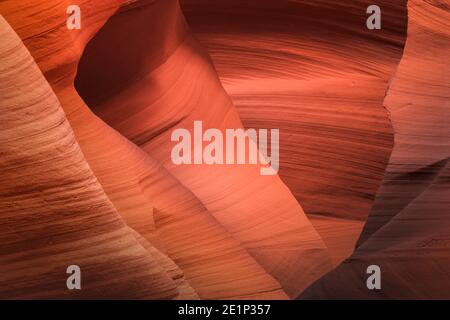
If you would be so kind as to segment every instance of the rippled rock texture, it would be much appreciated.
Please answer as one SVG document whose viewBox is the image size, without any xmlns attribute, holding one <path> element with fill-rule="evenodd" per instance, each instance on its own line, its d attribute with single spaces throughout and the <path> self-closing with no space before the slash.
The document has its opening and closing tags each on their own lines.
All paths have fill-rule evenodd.
<svg viewBox="0 0 450 320">
<path fill-rule="evenodd" d="M 383 9 L 383 30 L 372 31 L 365 28 L 366 8 L 372 3 L 368 1 L 342 1 L 337 4 L 331 1 L 227 1 L 185 0 L 182 3 L 189 22 L 200 41 L 209 51 L 226 90 L 232 98 L 246 128 L 281 128 L 281 177 L 301 205 L 329 248 L 335 265 L 350 255 L 370 210 L 377 190 L 381 182 L 393 144 L 392 128 L 386 111 L 382 106 L 387 84 L 401 57 L 406 27 L 406 1 L 376 1 Z"/>
<path fill-rule="evenodd" d="M 80 32 L 71 33 L 61 22 L 66 20 L 67 3 L 56 1 L 36 1 L 17 10 L 16 2 L 2 2 L 1 11 L 22 38 L 51 86 L 65 112 L 86 160 L 124 224 L 132 228 L 142 246 L 155 256 L 152 260 L 160 265 L 178 286 L 178 290 L 172 287 L 172 295 L 158 296 L 153 298 L 166 298 L 180 296 L 184 298 L 275 298 L 282 299 L 287 297 L 277 281 L 267 273 L 231 234 L 211 214 L 201 202 L 158 162 L 95 116 L 79 96 L 73 85 L 79 60 L 86 44 L 105 22 L 121 8 L 123 1 L 99 1 L 94 5 L 89 1 L 79 3 L 89 17 Z M 176 14 L 177 20 L 182 18 L 175 3 L 147 1 L 141 1 L 136 5 L 143 6 L 143 12 L 156 16 L 163 13 Z M 122 289 L 120 297 L 136 297 L 132 284 L 138 281 L 129 278 L 129 289 Z M 107 281 L 115 273 L 105 271 L 98 275 L 99 281 Z M 39 222 L 29 222 L 48 238 L 52 234 L 42 228 Z M 14 221 L 2 220 L 10 230 L 14 230 Z M 55 215 L 55 223 L 61 224 L 66 216 Z M 34 273 L 33 269 L 22 268 L 23 274 Z M 40 189 L 33 183 L 35 179 L 29 179 L 30 188 Z M 71 264 L 79 264 L 83 271 L 86 266 L 80 261 L 75 261 Z M 133 270 L 137 268 L 130 259 L 128 266 Z M 2 288 L 9 286 L 6 278 L 2 283 Z M 90 226 L 95 232 L 95 221 L 90 221 Z M 65 270 L 60 270 L 62 279 L 66 277 Z M 25 91 L 17 85 L 16 92 Z M 6 290 L 1 297 L 9 297 Z M 65 281 L 59 285 L 65 290 Z M 99 228 L 105 228 L 104 224 L 99 223 Z M 319 246 L 324 247 L 317 236 Z M 23 257 L 23 263 L 27 264 L 27 258 Z M 146 290 L 154 290 L 151 284 Z M 121 268 L 118 260 L 115 267 Z M 4 49 L 7 54 L 11 54 L 10 50 Z M 49 143 L 48 148 L 56 149 Z M 94 206 L 86 202 L 88 208 Z M 47 25 L 41 22 L 45 18 Z M 116 252 L 112 244 L 111 251 Z M 5 135 L 10 139 L 14 136 Z M 5 53 L 5 59 L 10 59 Z M 52 162 L 52 156 L 47 160 Z M 143 282 L 141 286 L 148 287 Z M 161 18 L 160 23 L 166 22 Z M 172 34 L 168 32 L 166 38 Z M 53 208 L 50 202 L 48 207 Z"/>
<path fill-rule="evenodd" d="M 450 299 L 450 168 L 449 164 L 450 148 L 450 69 L 447 61 L 450 43 L 450 7 L 448 1 L 414 1 L 409 2 L 409 15 L 408 36 L 403 57 L 390 84 L 384 104 L 390 114 L 395 138 L 395 143 L 382 185 L 377 194 L 376 200 L 353 255 L 339 267 L 308 289 L 301 297 L 306 298 L 361 298 Z M 383 275 L 382 290 L 368 291 L 364 283 L 364 272 L 370 264 L 380 265 Z"/>
<path fill-rule="evenodd" d="M 248 0 L 181 0 L 73 0 L 8 0 L 0 2 L 0 103 L 0 171 L 0 298 L 254 299 L 321 298 L 422 298 L 447 297 L 449 291 L 449 153 L 448 96 L 450 80 L 447 66 L 449 5 L 444 1 L 409 1 L 386 1 L 377 1 L 382 9 L 382 30 L 366 29 L 366 9 L 371 3 L 365 0 L 327 1 Z M 280 174 L 261 176 L 260 165 L 175 165 L 171 160 L 172 132 L 183 127 L 193 133 L 193 121 L 202 121 L 204 129 L 280 128 Z M 382 266 L 383 291 L 369 291 L 366 287 L 366 267 L 372 263 Z M 79 264 L 82 271 L 83 290 L 66 290 L 66 267 Z M 69 31 L 66 25 L 68 5 L 81 7 L 82 29 Z"/>
<path fill-rule="evenodd" d="M 2 42 L 0 53 L 1 71 L 0 75 L 2 110 L 0 118 L 1 128 L 0 135 L 1 147 L 2 177 L 0 199 L 1 233 L 0 266 L 1 280 L 0 294 L 2 298 L 63 298 L 67 297 L 94 298 L 100 296 L 107 298 L 131 297 L 136 298 L 170 298 L 176 296 L 176 287 L 152 253 L 146 251 L 129 231 L 98 182 L 83 155 L 65 115 L 55 95 L 23 44 L 4 19 L 0 18 L 0 31 Z M 83 266 L 86 290 L 70 291 L 64 288 L 66 267 L 76 263 Z"/>
</svg>

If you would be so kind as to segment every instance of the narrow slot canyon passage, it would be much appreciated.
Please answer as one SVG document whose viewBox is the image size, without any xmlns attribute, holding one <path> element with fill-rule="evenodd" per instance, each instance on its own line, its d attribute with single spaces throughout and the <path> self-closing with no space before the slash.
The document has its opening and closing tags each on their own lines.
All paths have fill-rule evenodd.
<svg viewBox="0 0 450 320">
<path fill-rule="evenodd" d="M 450 85 L 448 59 L 450 48 L 450 6 L 448 0 L 377 0 L 375 7 L 371 0 L 213 0 L 62 0 L 2 0 L 0 4 L 0 164 L 0 299 L 272 300 L 321 299 L 450 299 L 450 235 Z M 378 28 L 370 28 L 370 15 L 380 18 Z"/>
</svg>

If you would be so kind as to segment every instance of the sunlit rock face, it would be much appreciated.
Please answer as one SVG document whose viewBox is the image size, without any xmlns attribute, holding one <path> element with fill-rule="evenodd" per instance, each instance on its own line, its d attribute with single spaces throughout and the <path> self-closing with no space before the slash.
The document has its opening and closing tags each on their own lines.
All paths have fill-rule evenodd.
<svg viewBox="0 0 450 320">
<path fill-rule="evenodd" d="M 182 5 L 189 23 L 195 34 L 211 55 L 224 86 L 236 106 L 245 128 L 281 128 L 281 160 L 280 176 L 300 203 L 329 248 L 335 264 L 351 254 L 372 205 L 377 190 L 381 182 L 393 144 L 393 134 L 388 114 L 382 104 L 388 83 L 401 57 L 406 31 L 406 1 L 375 1 L 382 9 L 382 30 L 370 30 L 366 29 L 367 9 L 374 1 L 289 1 L 285 0 L 247 1 L 232 1 L 181 0 Z"/>
<path fill-rule="evenodd" d="M 331 268 L 331 262 L 324 243 L 305 215 L 300 205 L 277 175 L 262 176 L 258 165 L 175 165 L 170 155 L 174 144 L 170 139 L 174 129 L 185 128 L 193 133 L 194 121 L 202 121 L 203 129 L 214 128 L 224 131 L 230 128 L 242 128 L 242 123 L 229 97 L 222 87 L 216 72 L 207 54 L 193 37 L 186 24 L 177 1 L 159 1 L 149 6 L 144 2 L 122 8 L 100 29 L 88 44 L 80 62 L 76 82 L 76 87 L 87 103 L 96 114 L 155 159 L 199 200 L 210 213 L 270 275 L 276 279 L 291 297 L 300 292 L 312 281 Z M 143 43 L 142 37 L 155 40 Z"/>
<path fill-rule="evenodd" d="M 155 256 L 156 250 L 148 251 L 141 246 L 122 220 L 95 177 L 82 153 L 67 119 L 54 93 L 20 39 L 1 16 L 0 19 L 0 98 L 2 105 L 0 116 L 1 173 L 0 192 L 0 299 L 62 298 L 129 298 L 168 299 L 178 296 L 177 287 Z M 83 268 L 83 277 L 87 290 L 66 290 L 66 271 L 69 265 L 77 265 Z"/>
<path fill-rule="evenodd" d="M 225 299 L 351 298 L 448 298 L 449 179 L 448 70 L 448 2 L 410 0 L 408 13 L 405 1 L 381 0 L 382 30 L 366 29 L 368 0 L 329 1 L 239 0 L 108 0 L 8 0 L 0 2 L 0 100 L 2 108 L 0 123 L 0 298 Z M 261 175 L 262 164 L 176 164 L 172 156 L 174 131 L 182 129 L 195 136 L 195 122 L 207 129 L 280 129 L 280 174 Z M 81 266 L 83 290 L 66 290 L 67 266 Z M 381 266 L 382 290 L 367 290 L 367 266 Z M 67 6 L 79 5 L 82 19 L 80 31 L 66 28 Z M 202 140 L 190 150 L 206 144 Z"/>
<path fill-rule="evenodd" d="M 178 287 L 170 294 L 145 298 L 194 298 L 198 297 L 211 299 L 230 298 L 273 298 L 282 299 L 287 297 L 277 281 L 264 270 L 229 232 L 214 219 L 202 203 L 155 160 L 94 115 L 75 90 L 73 84 L 79 59 L 86 43 L 121 6 L 123 1 L 97 1 L 94 6 L 90 1 L 78 2 L 87 18 L 81 31 L 68 31 L 62 23 L 66 18 L 67 3 L 55 1 L 37 1 L 21 4 L 21 10 L 17 10 L 17 2 L 7 1 L 1 4 L 0 11 L 21 37 L 55 92 L 67 116 L 82 150 L 92 170 L 115 208 L 127 225 L 137 231 L 142 246 L 149 248 L 148 244 L 152 244 L 151 253 L 157 248 L 155 255 Z M 150 13 L 157 9 L 170 12 L 176 8 L 173 3 L 154 8 L 154 2 L 142 1 L 138 3 Z M 123 296 L 134 298 L 134 294 L 125 292 Z M 170 259 L 177 262 L 177 268 Z M 172 34 L 167 31 L 167 38 Z"/>
<path fill-rule="evenodd" d="M 450 35 L 449 30 L 450 9 L 448 1 L 415 1 L 409 1 L 408 10 L 409 14 L 408 37 L 403 57 L 391 82 L 384 104 L 390 114 L 395 138 L 395 144 L 383 182 L 355 252 L 345 263 L 310 287 L 301 297 L 306 298 L 369 298 L 450 299 L 450 250 L 449 246 L 450 226 L 450 169 L 449 165 L 450 147 L 450 101 L 448 56 Z M 366 286 L 366 267 L 373 264 L 379 265 L 382 271 L 382 290 L 369 291 Z"/>
</svg>

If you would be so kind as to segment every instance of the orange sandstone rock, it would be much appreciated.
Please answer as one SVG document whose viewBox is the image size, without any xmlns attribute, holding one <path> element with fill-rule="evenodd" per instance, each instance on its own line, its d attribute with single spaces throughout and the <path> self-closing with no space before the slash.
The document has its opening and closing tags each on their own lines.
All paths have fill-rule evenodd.
<svg viewBox="0 0 450 320">
<path fill-rule="evenodd" d="M 174 144 L 171 140 L 171 133 L 178 128 L 186 128 L 192 132 L 194 121 L 202 120 L 204 129 L 215 128 L 220 130 L 242 128 L 242 123 L 230 99 L 223 89 L 209 58 L 188 30 L 176 0 L 158 4 L 162 11 L 134 10 L 133 6 L 118 11 L 88 44 L 81 60 L 76 82 L 78 91 L 97 115 L 139 146 L 160 163 L 184 186 L 192 192 L 212 215 L 253 257 L 264 269 L 276 279 L 290 296 L 294 296 L 312 281 L 331 267 L 326 247 L 289 190 L 276 175 L 264 177 L 260 175 L 259 165 L 174 165 L 171 160 L 171 150 Z M 173 14 L 163 20 L 165 7 L 177 8 Z M 155 41 L 142 43 L 143 33 L 146 37 Z M 161 32 L 170 35 L 165 38 L 158 37 Z M 131 20 L 136 21 L 131 26 L 127 23 Z M 119 46 L 128 50 L 116 50 Z M 156 22 L 160 28 L 153 27 Z M 127 69 L 129 63 L 133 68 Z"/>
<path fill-rule="evenodd" d="M 408 6 L 409 17 L 408 34 L 404 55 L 392 81 L 384 103 L 389 112 L 394 131 L 395 144 L 384 179 L 373 208 L 359 241 L 357 250 L 345 263 L 310 287 L 301 297 L 306 298 L 450 299 L 450 182 L 450 168 L 449 164 L 450 148 L 450 128 L 448 120 L 450 116 L 450 82 L 448 60 L 450 45 L 450 7 L 448 1 L 429 1 L 411 0 Z M 381 290 L 369 291 L 366 286 L 366 268 L 372 264 L 381 266 Z"/>
<path fill-rule="evenodd" d="M 382 9 L 382 29 L 373 31 L 366 28 L 366 8 L 374 2 L 366 0 L 334 1 L 299 1 L 277 0 L 253 1 L 223 0 L 181 0 L 189 24 L 212 58 L 224 87 L 236 106 L 245 128 L 280 128 L 280 176 L 301 205 L 327 246 L 335 265 L 351 254 L 369 213 L 386 167 L 393 144 L 393 134 L 387 112 L 382 105 L 388 82 L 400 59 L 406 32 L 406 1 L 376 1 Z"/>
<path fill-rule="evenodd" d="M 2 105 L 0 116 L 0 160 L 1 164 L 0 205 L 0 299 L 59 298 L 131 298 L 166 299 L 175 297 L 178 293 L 175 285 L 155 258 L 137 242 L 124 223 L 104 192 L 87 163 L 81 151 L 65 115 L 55 95 L 19 38 L 1 16 L 0 19 L 0 98 Z M 82 271 L 82 290 L 68 290 L 66 286 L 66 268 L 71 265 L 79 265 Z"/>
<path fill-rule="evenodd" d="M 287 298 L 277 283 L 210 214 L 191 192 L 184 187 L 159 164 L 148 155 L 92 114 L 73 87 L 77 63 L 85 44 L 98 30 L 110 15 L 118 9 L 122 1 L 100 1 L 93 6 L 87 1 L 78 3 L 86 15 L 81 31 L 69 31 L 59 22 L 66 18 L 65 6 L 55 1 L 56 8 L 50 11 L 45 9 L 52 6 L 47 2 L 36 2 L 37 7 L 25 6 L 18 12 L 11 1 L 3 2 L 0 8 L 25 41 L 55 91 L 67 115 L 82 149 L 92 169 L 112 202 L 127 224 L 140 234 L 139 238 L 146 246 L 150 243 L 161 251 L 156 257 L 168 270 L 172 278 L 177 278 L 182 272 L 201 298 Z M 165 2 L 141 1 L 137 3 L 146 14 L 164 13 L 171 14 L 173 3 Z M 186 282 L 182 281 L 178 287 L 181 297 L 197 297 L 190 288 L 185 286 Z M 44 13 L 48 25 L 43 27 L 32 19 Z M 178 268 L 162 256 L 174 259 Z M 52 31 L 46 33 L 47 28 Z"/>
</svg>

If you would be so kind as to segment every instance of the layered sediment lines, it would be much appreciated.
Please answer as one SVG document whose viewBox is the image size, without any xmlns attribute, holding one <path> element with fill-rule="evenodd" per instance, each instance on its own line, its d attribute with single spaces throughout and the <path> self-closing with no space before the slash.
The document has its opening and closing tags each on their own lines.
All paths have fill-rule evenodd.
<svg viewBox="0 0 450 320">
<path fill-rule="evenodd" d="M 165 272 L 171 286 L 171 295 L 152 296 L 147 298 L 193 298 L 218 299 L 233 298 L 286 299 L 286 295 L 278 282 L 264 270 L 236 239 L 215 219 L 200 201 L 157 161 L 106 124 L 92 113 L 76 91 L 73 84 L 79 59 L 87 42 L 118 9 L 123 1 L 96 1 L 95 6 L 89 1 L 78 1 L 85 18 L 81 31 L 70 31 L 60 22 L 66 19 L 67 3 L 56 1 L 32 1 L 18 8 L 12 0 L 0 3 L 0 11 L 20 35 L 55 92 L 73 128 L 77 140 L 92 170 L 115 208 L 141 244 Z M 168 31 L 154 38 L 169 44 L 177 33 L 171 33 L 171 22 L 181 18 L 177 3 L 173 1 L 140 1 L 126 9 L 135 12 L 145 13 L 139 18 L 131 16 L 131 21 L 152 21 L 152 17 L 160 17 L 153 29 Z M 148 55 L 150 65 L 160 63 L 159 57 Z M 133 294 L 125 291 L 123 296 L 134 298 Z M 98 291 L 96 297 L 104 297 Z M 166 49 L 170 52 L 171 44 Z M 129 290 L 135 290 L 132 285 Z M 168 27 L 161 27 L 167 23 Z"/>
<path fill-rule="evenodd" d="M 87 163 L 81 151 L 65 115 L 55 95 L 19 38 L 0 15 L 0 99 L 2 103 L 0 118 L 1 173 L 0 194 L 0 299 L 62 298 L 125 298 L 166 299 L 177 297 L 178 292 L 175 284 L 152 253 L 143 248 L 126 226 L 104 192 Z M 82 267 L 83 290 L 69 290 L 66 286 L 66 270 L 71 264 Z"/>
<path fill-rule="evenodd" d="M 211 56 L 226 90 L 236 106 L 245 128 L 280 128 L 280 176 L 302 206 L 328 247 L 336 264 L 351 254 L 371 207 L 385 170 L 393 144 L 392 130 L 387 113 L 382 105 L 388 82 L 400 59 L 406 31 L 406 1 L 375 1 L 382 9 L 382 30 L 368 30 L 366 26 L 366 9 L 374 1 L 282 1 L 276 0 L 254 1 L 232 1 L 181 0 L 182 6 L 188 21 L 194 32 Z"/>
<path fill-rule="evenodd" d="M 224 129 L 242 128 L 242 123 L 230 99 L 223 89 L 209 58 L 190 33 L 176 1 L 165 1 L 164 6 L 176 8 L 173 15 L 165 18 L 162 11 L 153 11 L 151 6 L 134 11 L 133 6 L 121 8 L 105 25 L 89 43 L 80 62 L 76 82 L 78 91 L 98 116 L 140 147 L 160 163 L 197 198 L 208 211 L 252 256 L 264 269 L 276 279 L 290 296 L 300 292 L 305 286 L 331 267 L 325 245 L 304 214 L 301 207 L 278 176 L 260 176 L 260 165 L 189 165 L 175 166 L 171 160 L 171 149 L 176 144 L 171 141 L 172 130 L 183 128 L 193 131 L 194 120 L 203 121 L 203 130 L 210 128 Z M 146 34 L 146 38 L 156 40 L 142 44 L 142 29 Z M 169 38 L 157 38 L 160 33 L 172 34 Z M 155 21 L 161 21 L 158 28 L 152 27 Z M 155 217 L 159 213 L 164 217 L 161 210 L 155 210 Z M 126 68 L 126 64 L 131 64 L 133 72 Z M 128 50 L 115 50 L 119 45 Z M 162 6 L 162 0 L 155 3 Z M 131 26 L 127 21 L 135 21 Z"/>
<path fill-rule="evenodd" d="M 0 1 L 0 31 L 0 100 L 2 104 L 0 127 L 0 298 L 262 299 L 311 298 L 449 298 L 449 200 L 450 182 L 449 71 L 448 65 L 450 6 L 448 1 L 409 1 L 408 42 L 400 65 L 406 27 L 406 1 L 377 1 L 382 10 L 382 30 L 366 30 L 368 1 L 294 1 L 182 0 L 182 8 L 195 32 L 191 33 L 177 0 Z M 280 128 L 281 162 L 280 175 L 261 176 L 261 165 L 174 165 L 171 158 L 173 131 L 182 127 L 192 133 L 194 121 L 202 121 L 203 129 Z M 82 291 L 66 289 L 66 267 L 78 264 L 82 270 Z M 67 6 L 76 4 L 82 9 L 82 30 L 67 30 Z M 368 265 L 381 266 L 382 290 L 369 291 L 366 286 Z M 340 266 L 322 278 L 335 264 Z"/>
<path fill-rule="evenodd" d="M 448 54 L 450 47 L 450 3 L 446 1 L 427 1 L 411 0 L 408 5 L 409 18 L 408 37 L 403 57 L 389 88 L 384 104 L 389 111 L 394 131 L 395 144 L 382 185 L 377 195 L 375 203 L 360 239 L 358 249 L 346 262 L 309 288 L 301 297 L 306 298 L 349 298 L 450 299 L 450 197 L 450 127 L 448 121 L 450 117 L 450 70 L 448 64 Z M 381 290 L 369 291 L 366 286 L 366 268 L 372 264 L 381 266 Z"/>
</svg>

